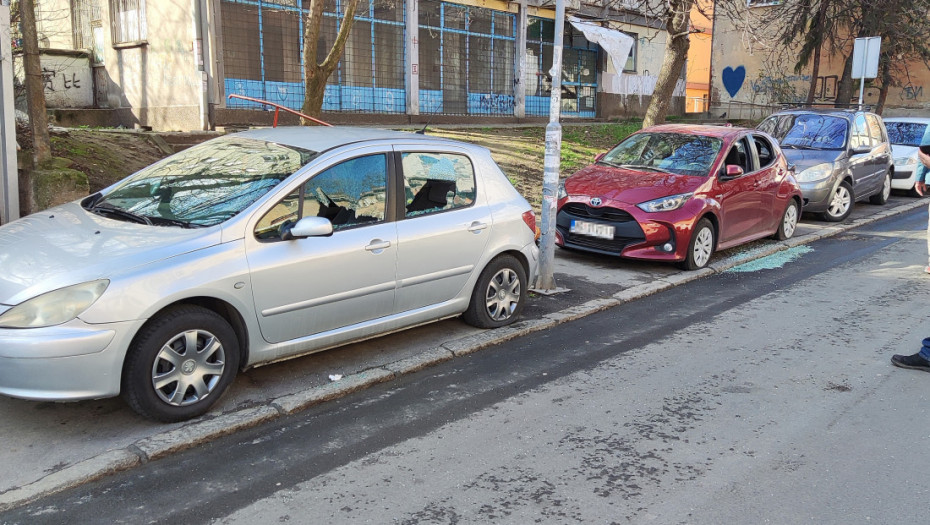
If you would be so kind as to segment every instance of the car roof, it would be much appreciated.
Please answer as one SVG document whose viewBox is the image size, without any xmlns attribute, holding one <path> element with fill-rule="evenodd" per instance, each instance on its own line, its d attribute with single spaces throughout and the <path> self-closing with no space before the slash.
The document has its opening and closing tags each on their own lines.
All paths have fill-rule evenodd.
<svg viewBox="0 0 930 525">
<path fill-rule="evenodd" d="M 756 130 L 747 128 L 732 126 L 704 125 L 678 124 L 663 124 L 645 128 L 639 132 L 658 132 L 671 133 L 694 134 L 722 138 L 727 138 L 735 136 L 743 132 L 759 132 Z"/>
<path fill-rule="evenodd" d="M 428 144 L 443 144 L 464 146 L 472 146 L 462 142 L 411 132 L 359 127 L 341 126 L 283 126 L 271 128 L 258 128 L 235 134 L 238 136 L 304 148 L 320 152 L 344 145 L 380 141 L 405 142 L 418 142 Z"/>
<path fill-rule="evenodd" d="M 910 122 L 917 123 L 930 124 L 930 117 L 889 117 L 887 118 L 883 118 L 884 122 Z"/>
<path fill-rule="evenodd" d="M 871 111 L 861 110 L 850 108 L 789 108 L 772 114 L 771 116 L 806 114 L 818 114 L 838 117 L 848 119 L 852 119 L 858 114 L 868 114 L 872 113 Z"/>
</svg>

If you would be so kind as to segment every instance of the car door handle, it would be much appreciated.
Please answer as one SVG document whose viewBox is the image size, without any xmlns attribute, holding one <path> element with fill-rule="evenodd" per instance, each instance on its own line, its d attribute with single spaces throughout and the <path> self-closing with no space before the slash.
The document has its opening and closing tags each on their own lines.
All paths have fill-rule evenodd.
<svg viewBox="0 0 930 525">
<path fill-rule="evenodd" d="M 468 232 L 477 233 L 487 228 L 488 224 L 483 222 L 475 221 L 467 228 Z"/>
<path fill-rule="evenodd" d="M 391 245 L 391 241 L 383 241 L 379 239 L 373 239 L 365 248 L 365 250 L 373 252 L 378 252 L 390 247 Z"/>
</svg>

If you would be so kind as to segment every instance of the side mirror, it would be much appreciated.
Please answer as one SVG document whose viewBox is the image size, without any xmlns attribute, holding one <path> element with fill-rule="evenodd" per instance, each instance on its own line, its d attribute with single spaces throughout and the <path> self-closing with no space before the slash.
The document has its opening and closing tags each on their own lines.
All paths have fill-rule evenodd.
<svg viewBox="0 0 930 525">
<path fill-rule="evenodd" d="M 735 165 L 726 165 L 724 175 L 720 178 L 723 180 L 731 180 L 739 177 L 745 174 L 741 166 Z"/>
<path fill-rule="evenodd" d="M 312 216 L 310 217 L 305 217 L 282 232 L 282 239 L 287 240 L 297 238 L 330 236 L 333 232 L 333 228 L 332 224 L 327 218 Z"/>
</svg>

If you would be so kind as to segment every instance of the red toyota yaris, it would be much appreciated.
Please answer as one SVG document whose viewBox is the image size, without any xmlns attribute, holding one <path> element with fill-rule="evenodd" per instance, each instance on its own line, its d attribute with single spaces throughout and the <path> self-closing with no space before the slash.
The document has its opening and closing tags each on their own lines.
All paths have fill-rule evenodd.
<svg viewBox="0 0 930 525">
<path fill-rule="evenodd" d="M 732 127 L 677 125 L 661 125 L 642 130 L 630 136 L 590 165 L 567 178 L 559 189 L 556 244 L 562 247 L 630 258 L 677 262 L 683 269 L 694 270 L 706 266 L 713 252 L 767 236 L 783 240 L 793 236 L 801 210 L 801 191 L 776 141 L 768 135 L 757 130 Z"/>
</svg>

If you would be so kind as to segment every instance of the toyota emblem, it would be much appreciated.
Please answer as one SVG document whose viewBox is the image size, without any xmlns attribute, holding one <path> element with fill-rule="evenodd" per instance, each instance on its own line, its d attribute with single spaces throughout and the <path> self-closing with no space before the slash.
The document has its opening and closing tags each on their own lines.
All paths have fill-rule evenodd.
<svg viewBox="0 0 930 525">
<path fill-rule="evenodd" d="M 591 198 L 589 202 L 590 202 L 591 206 L 598 207 L 602 205 L 602 199 L 597 197 L 593 197 L 595 198 Z"/>
</svg>

